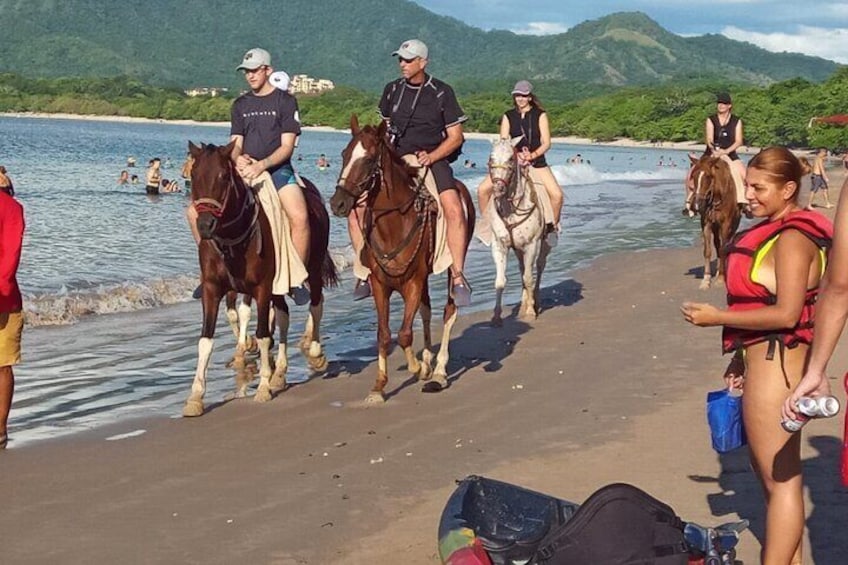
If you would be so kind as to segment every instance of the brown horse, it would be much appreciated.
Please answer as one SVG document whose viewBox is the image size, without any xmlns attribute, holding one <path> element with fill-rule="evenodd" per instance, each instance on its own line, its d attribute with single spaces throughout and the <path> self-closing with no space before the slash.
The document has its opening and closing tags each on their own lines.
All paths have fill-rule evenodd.
<svg viewBox="0 0 848 565">
<path fill-rule="evenodd" d="M 193 203 L 198 213 L 197 226 L 201 239 L 198 249 L 201 270 L 203 322 L 198 348 L 198 362 L 191 393 L 183 409 L 184 416 L 198 416 L 204 412 L 203 398 L 206 386 L 206 374 L 211 353 L 219 305 L 222 297 L 228 295 L 228 310 L 233 307 L 235 292 L 249 297 L 239 308 L 238 314 L 233 310 L 227 312 L 231 326 L 238 319 L 239 337 L 235 361 L 236 368 L 244 368 L 244 354 L 247 348 L 246 330 L 250 313 L 250 299 L 256 302 L 257 314 L 256 338 L 260 352 L 260 382 L 255 397 L 257 401 L 269 401 L 275 393 L 284 390 L 287 367 L 287 338 L 289 322 L 289 311 L 284 297 L 271 294 L 276 265 L 271 226 L 253 191 L 243 181 L 230 157 L 234 143 L 221 147 L 189 143 L 189 151 L 195 161 L 191 174 Z M 323 310 L 323 287 L 338 283 L 335 267 L 327 251 L 329 235 L 329 218 L 323 201 L 316 187 L 304 178 L 304 193 L 307 203 L 311 234 L 307 266 L 310 295 L 310 312 L 300 345 L 312 370 L 323 371 L 328 364 L 320 343 L 319 328 Z M 270 353 L 271 342 L 270 309 L 273 303 L 280 337 L 280 344 L 276 363 L 272 364 Z M 248 379 L 237 378 L 236 398 L 245 396 Z"/>
<path fill-rule="evenodd" d="M 449 291 L 443 317 L 444 327 L 436 366 L 431 375 L 431 304 L 427 279 L 433 270 L 437 209 L 435 202 L 418 178 L 416 169 L 406 164 L 386 142 L 386 123 L 360 128 L 355 114 L 351 119 L 352 138 L 342 154 L 343 161 L 335 193 L 330 201 L 332 212 L 339 217 L 347 217 L 356 205 L 364 203 L 364 223 L 360 226 L 365 244 L 361 256 L 363 264 L 371 270 L 371 284 L 378 317 L 378 376 L 366 402 L 382 402 L 385 398 L 383 392 L 388 382 L 387 361 L 391 338 L 389 323 L 389 305 L 391 294 L 396 291 L 403 295 L 404 313 L 397 341 L 406 356 L 408 370 L 424 382 L 424 392 L 438 392 L 447 386 L 448 347 L 451 329 L 457 317 L 458 310 Z M 424 346 L 420 363 L 413 349 L 412 322 L 419 308 L 423 324 Z M 457 180 L 457 188 L 468 212 L 468 233 L 470 239 L 475 223 L 474 207 L 466 187 Z"/>
<path fill-rule="evenodd" d="M 705 154 L 699 159 L 690 158 L 693 165 L 691 176 L 694 183 L 695 201 L 700 220 L 703 243 L 704 273 L 700 288 L 705 289 L 710 287 L 712 275 L 711 263 L 713 246 L 716 250 L 717 262 L 716 280 L 723 281 L 725 264 L 725 247 L 735 234 L 741 219 L 741 213 L 737 203 L 736 190 L 730 166 L 725 160 Z"/>
</svg>

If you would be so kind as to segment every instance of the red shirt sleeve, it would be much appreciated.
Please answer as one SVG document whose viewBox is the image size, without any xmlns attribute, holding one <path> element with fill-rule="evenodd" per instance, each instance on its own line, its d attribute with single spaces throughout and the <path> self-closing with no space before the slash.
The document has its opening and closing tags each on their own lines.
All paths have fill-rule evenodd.
<svg viewBox="0 0 848 565">
<path fill-rule="evenodd" d="M 16 274 L 20 261 L 24 229 L 25 225 L 22 206 L 9 196 L 0 205 L 4 209 L 0 213 L 0 298 L 4 302 L 11 300 L 19 302 L 19 297 L 12 294 L 19 294 L 16 278 Z"/>
</svg>

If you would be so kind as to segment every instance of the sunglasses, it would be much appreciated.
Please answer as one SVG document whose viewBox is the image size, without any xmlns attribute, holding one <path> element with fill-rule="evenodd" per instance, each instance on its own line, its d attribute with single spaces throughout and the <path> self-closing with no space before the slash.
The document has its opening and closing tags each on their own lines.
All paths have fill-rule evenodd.
<svg viewBox="0 0 848 565">
<path fill-rule="evenodd" d="M 412 63 L 419 58 L 416 57 L 412 58 L 410 58 L 398 57 L 398 62 L 401 63 L 411 64 Z"/>
</svg>

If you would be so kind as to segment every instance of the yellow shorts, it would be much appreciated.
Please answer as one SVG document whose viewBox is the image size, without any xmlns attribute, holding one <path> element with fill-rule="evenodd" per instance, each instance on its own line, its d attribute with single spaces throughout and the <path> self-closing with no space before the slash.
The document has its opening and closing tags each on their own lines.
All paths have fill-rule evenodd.
<svg viewBox="0 0 848 565">
<path fill-rule="evenodd" d="M 0 313 L 0 367 L 19 364 L 21 360 L 21 340 L 23 324 L 23 313 L 20 311 L 9 313 Z"/>
</svg>

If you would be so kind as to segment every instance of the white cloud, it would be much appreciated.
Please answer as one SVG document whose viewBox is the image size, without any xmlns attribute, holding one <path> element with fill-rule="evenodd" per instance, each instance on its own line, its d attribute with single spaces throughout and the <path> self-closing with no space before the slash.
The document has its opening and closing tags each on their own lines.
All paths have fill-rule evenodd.
<svg viewBox="0 0 848 565">
<path fill-rule="evenodd" d="M 569 27 L 561 23 L 555 22 L 527 22 L 523 27 L 517 28 L 511 28 L 510 30 L 517 34 L 534 35 L 549 35 L 563 33 L 567 31 Z"/>
<path fill-rule="evenodd" d="M 746 41 L 772 52 L 792 52 L 821 57 L 848 65 L 848 55 L 844 47 L 848 41 L 848 28 L 827 29 L 818 27 L 806 26 L 798 26 L 796 33 L 785 33 L 781 32 L 765 33 L 748 31 L 734 26 L 727 26 L 720 32 L 729 38 L 740 41 Z"/>
</svg>

